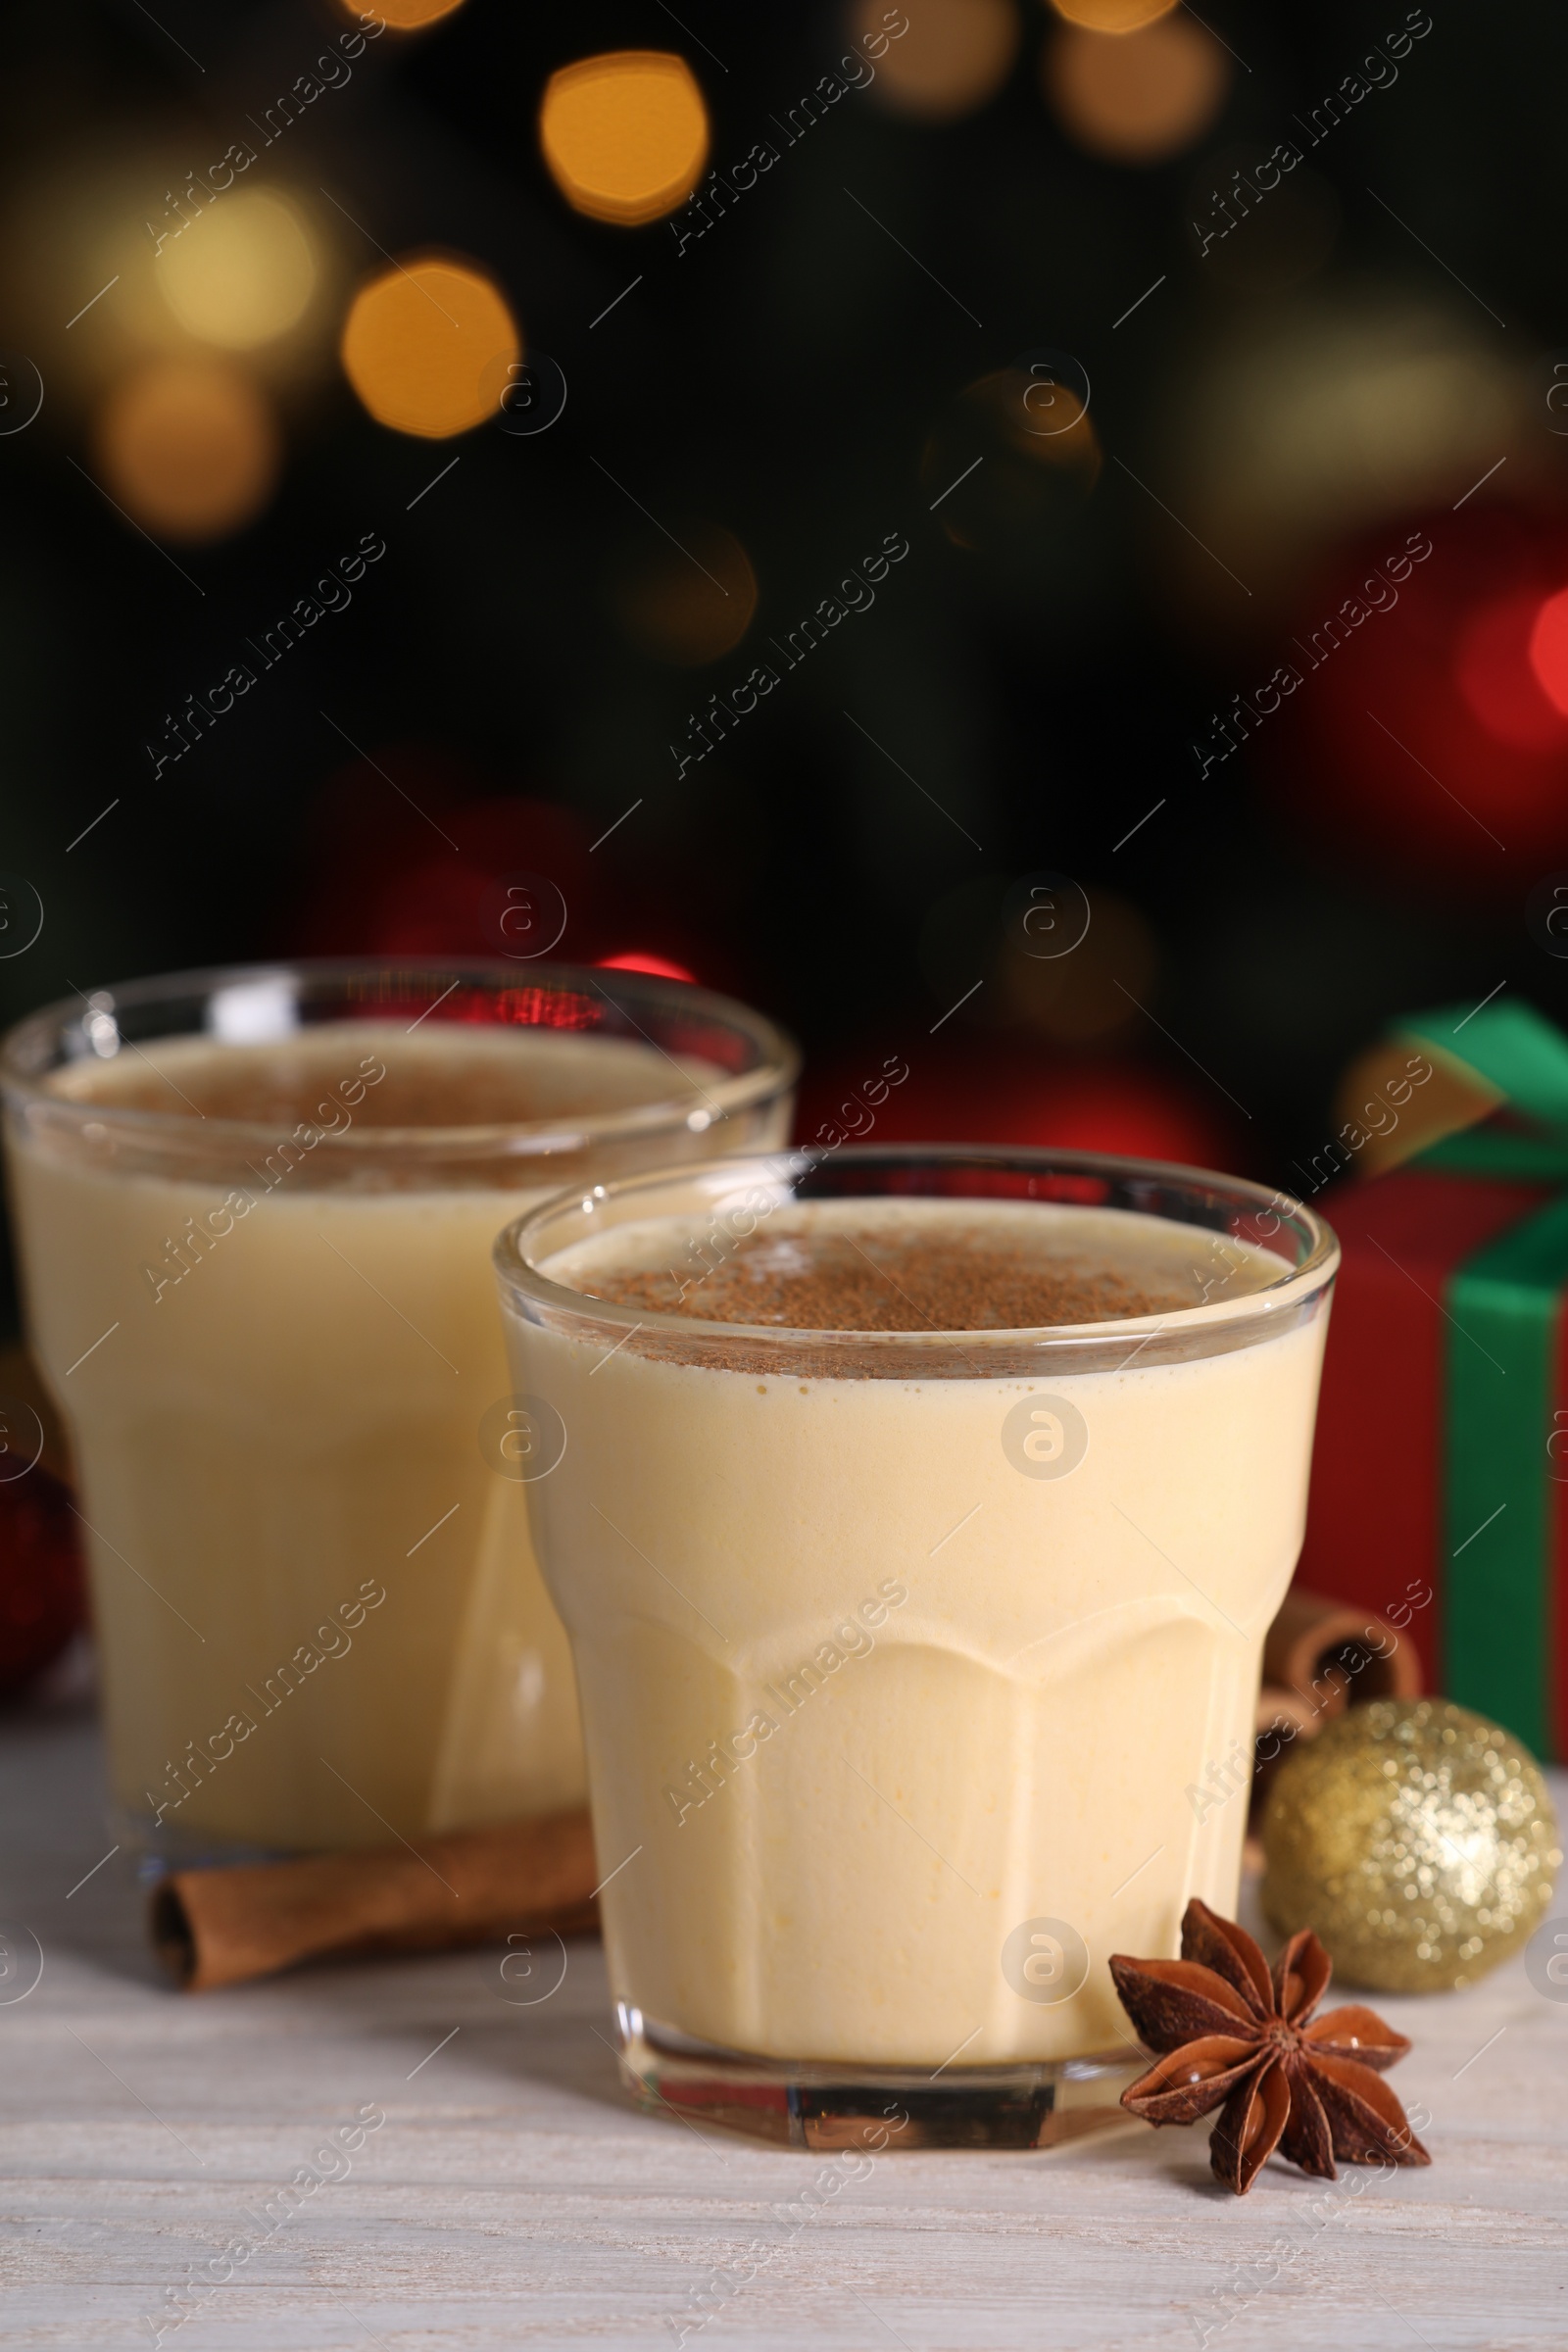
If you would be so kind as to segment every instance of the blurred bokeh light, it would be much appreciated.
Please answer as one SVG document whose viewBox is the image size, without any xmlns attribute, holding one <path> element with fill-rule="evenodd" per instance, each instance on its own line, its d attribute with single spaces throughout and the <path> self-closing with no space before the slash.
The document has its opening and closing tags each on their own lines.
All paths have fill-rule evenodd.
<svg viewBox="0 0 1568 2352">
<path fill-rule="evenodd" d="M 1052 0 L 1052 4 L 1059 16 L 1078 25 L 1103 33 L 1124 34 L 1137 30 L 1170 14 L 1177 4 L 1177 0 Z"/>
<path fill-rule="evenodd" d="M 577 813 L 541 798 L 495 791 L 495 779 L 476 772 L 472 760 L 432 743 L 373 738 L 366 754 L 332 775 L 312 814 L 309 866 L 289 944 L 300 954 L 497 955 L 501 950 L 490 915 L 499 882 L 521 872 L 548 878 L 565 899 L 569 921 L 559 951 L 564 957 L 588 961 L 613 943 L 601 935 L 594 913 L 597 875 L 588 856 L 590 837 Z"/>
<path fill-rule="evenodd" d="M 1162 492 L 1206 549 L 1174 532 L 1160 541 L 1187 619 L 1239 618 L 1248 602 L 1215 556 L 1252 591 L 1254 620 L 1298 595 L 1303 567 L 1340 538 L 1354 538 L 1374 520 L 1453 500 L 1512 449 L 1517 471 L 1518 379 L 1494 341 L 1446 301 L 1419 299 L 1391 285 L 1363 279 L 1355 285 L 1240 309 L 1231 330 L 1215 336 L 1191 373 L 1170 419 L 1172 445 L 1180 451 L 1175 493 Z"/>
<path fill-rule="evenodd" d="M 1103 1045 L 1142 1021 L 1138 1001 L 1148 1002 L 1157 979 L 1158 956 L 1152 932 L 1138 907 L 1119 894 L 1096 888 L 1087 891 L 1092 920 L 1079 946 L 1069 955 L 1044 959 L 1027 954 L 1009 929 L 1002 936 L 994 967 L 999 1011 L 1059 1044 L 1071 1046 Z"/>
<path fill-rule="evenodd" d="M 119 381 L 108 393 L 94 420 L 93 451 L 107 490 L 135 520 L 154 534 L 195 543 L 225 537 L 249 522 L 267 503 L 276 483 L 281 455 L 279 434 L 268 398 L 237 367 L 223 362 L 185 359 L 153 361 Z"/>
<path fill-rule="evenodd" d="M 462 0 L 375 0 L 375 13 L 388 27 L 397 30 L 416 29 L 450 15 L 462 4 Z M 348 13 L 357 18 L 362 14 L 356 0 L 343 0 Z"/>
<path fill-rule="evenodd" d="M 612 602 L 631 642 L 656 659 L 681 666 L 700 666 L 730 651 L 745 635 L 755 614 L 758 593 L 757 578 L 745 550 L 732 533 L 710 524 L 677 522 L 673 526 L 681 546 L 643 549 L 624 561 L 612 588 Z"/>
<path fill-rule="evenodd" d="M 522 356 L 521 338 L 507 303 L 492 281 L 475 266 L 434 257 L 414 258 L 368 282 L 355 297 L 343 332 L 340 357 L 355 392 L 375 419 L 401 433 L 441 439 L 466 431 L 498 413 L 511 368 Z"/>
<path fill-rule="evenodd" d="M 935 122 L 956 120 L 976 110 L 996 94 L 1010 73 L 1022 33 L 1014 0 L 923 0 L 906 12 L 908 29 L 890 43 L 877 60 L 873 93 L 890 109 L 915 119 Z M 886 36 L 887 11 L 882 0 L 862 0 L 851 11 L 851 36 L 863 41 Z"/>
<path fill-rule="evenodd" d="M 235 192 L 192 222 L 158 255 L 155 274 L 158 287 L 176 319 L 194 337 L 224 348 L 242 351 L 270 341 L 297 325 L 309 305 L 318 276 L 312 244 L 298 213 L 286 200 L 265 189 Z"/>
<path fill-rule="evenodd" d="M 1195 1081 L 1117 1056 L 1090 1059 L 1058 1054 L 1025 1035 L 945 1034 L 923 1048 L 907 1081 L 894 1089 L 875 1109 L 874 1141 L 879 1144 L 950 1142 L 1097 1150 L 1212 1168 L 1245 1168 L 1250 1155 L 1243 1125 Z M 881 1046 L 869 1040 L 862 1048 L 807 1064 L 795 1128 L 802 1143 L 832 1140 L 818 1133 L 824 1123 L 843 1134 L 865 1120 L 857 1090 L 881 1061 Z"/>
<path fill-rule="evenodd" d="M 1568 530 L 1562 519 L 1478 503 L 1386 524 L 1322 571 L 1307 589 L 1285 652 L 1296 661 L 1304 684 L 1246 748 L 1278 790 L 1306 790 L 1339 854 L 1396 859 L 1402 869 L 1457 875 L 1476 902 L 1511 889 L 1532 858 L 1561 860 L 1568 763 L 1568 720 L 1546 691 L 1543 674 L 1558 678 L 1562 583 L 1568 575 Z M 1325 620 L 1364 594 L 1381 563 L 1385 576 L 1381 608 L 1333 637 Z M 1388 558 L 1412 540 L 1430 551 L 1394 589 Z"/>
<path fill-rule="evenodd" d="M 1529 645 L 1530 662 L 1537 681 L 1556 710 L 1568 716 L 1568 589 L 1560 590 L 1542 604 L 1534 616 Z"/>
<path fill-rule="evenodd" d="M 663 52 L 624 51 L 584 59 L 552 74 L 540 106 L 539 134 L 546 163 L 568 203 L 591 218 L 623 225 L 638 225 L 659 219 L 683 202 L 702 175 L 709 150 L 709 121 L 702 91 L 683 58 Z"/>
<path fill-rule="evenodd" d="M 601 958 L 597 968 L 629 971 L 694 984 L 698 976 L 685 966 L 657 955 L 632 951 Z"/>
<path fill-rule="evenodd" d="M 1165 16 L 1124 34 L 1088 30 L 1081 24 L 1063 25 L 1042 54 L 1044 90 L 1064 129 L 1087 152 L 1126 165 L 1153 165 L 1183 151 L 1207 131 L 1225 102 L 1231 79 L 1230 63 L 1217 41 L 1186 16 Z"/>
<path fill-rule="evenodd" d="M 92 977 L 281 952 L 490 955 L 498 879 L 545 876 L 570 908 L 560 956 L 673 964 L 776 1012 L 848 1090 L 897 1053 L 910 1063 L 877 1129 L 1131 1144 L 1298 1182 L 1325 1136 L 1336 1077 L 1384 1021 L 1421 1004 L 1478 1004 L 1501 979 L 1568 1024 L 1568 960 L 1524 911 L 1541 878 L 1568 871 L 1568 361 L 1553 137 L 1568 74 L 1568 11 L 1537 6 L 1513 42 L 1462 10 L 1368 60 L 1343 13 L 1140 0 L 856 0 L 774 14 L 669 0 L 647 12 L 292 0 L 175 16 L 120 0 L 108 10 L 26 12 L 7 52 L 0 425 L 14 771 L 6 858 L 50 904 L 38 948 L 0 965 L 8 1016 Z M 120 790 L 139 714 L 172 709 L 369 532 L 394 530 L 353 599 L 159 787 L 82 834 Z M 1011 877 L 1049 867 L 1078 877 L 1094 924 L 1063 961 L 1008 958 L 1000 914 Z M 693 715 L 765 660 L 780 687 L 691 760 Z M 860 564 L 867 596 L 796 660 L 800 624 Z M 1420 530 L 1434 550 L 1373 603 L 1364 586 Z M 421 498 L 466 430 L 460 493 Z"/>
<path fill-rule="evenodd" d="M 1042 360 L 1038 374 L 1019 364 L 992 372 L 964 388 L 936 422 L 921 456 L 920 477 L 946 537 L 957 547 L 995 553 L 1041 549 L 1087 502 L 1100 476 L 1103 457 L 1084 397 L 1084 380 L 1070 364 L 1056 369 Z"/>
<path fill-rule="evenodd" d="M 1090 917 L 1081 939 L 1069 953 L 1048 956 L 1031 954 L 1016 922 L 1008 920 L 1009 883 L 993 871 L 958 882 L 932 905 L 922 927 L 918 955 L 933 1004 L 946 1004 L 959 1000 L 981 975 L 985 984 L 965 1014 L 972 1029 L 1026 1031 L 1063 1048 L 1102 1050 L 1146 1024 L 1139 1004 L 1148 1004 L 1159 981 L 1159 953 L 1150 922 L 1128 897 L 1096 885 L 1085 889 Z"/>
<path fill-rule="evenodd" d="M 1547 751 L 1568 745 L 1568 720 L 1545 685 L 1536 633 L 1544 609 L 1538 591 L 1524 589 L 1485 603 L 1464 621 L 1456 645 L 1456 677 L 1470 710 L 1498 742 L 1523 751 Z M 1548 623 L 1544 642 L 1549 646 L 1559 633 L 1560 623 Z"/>
</svg>

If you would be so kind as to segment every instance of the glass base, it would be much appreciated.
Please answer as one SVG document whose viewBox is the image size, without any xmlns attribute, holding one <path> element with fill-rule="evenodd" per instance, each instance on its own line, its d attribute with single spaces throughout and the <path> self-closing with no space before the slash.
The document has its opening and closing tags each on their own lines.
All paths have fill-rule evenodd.
<svg viewBox="0 0 1568 2352">
<path fill-rule="evenodd" d="M 1051 2149 L 1113 2128 L 1137 2125 L 1118 2100 L 1148 2063 L 1130 2054 L 967 2068 L 791 2062 L 727 2051 L 662 2027 L 626 2003 L 616 2005 L 622 2081 L 636 2103 L 647 2113 L 675 2112 L 776 2144 L 811 2150 L 862 2149 L 874 2143 L 880 2152 L 916 2148 Z"/>
<path fill-rule="evenodd" d="M 173 1873 L 187 1869 L 220 1868 L 298 1859 L 297 1850 L 284 1849 L 213 1832 L 193 1830 L 155 1821 L 153 1816 L 139 1809 L 113 1805 L 109 1812 L 109 1828 L 142 1886 L 153 1886 Z"/>
</svg>

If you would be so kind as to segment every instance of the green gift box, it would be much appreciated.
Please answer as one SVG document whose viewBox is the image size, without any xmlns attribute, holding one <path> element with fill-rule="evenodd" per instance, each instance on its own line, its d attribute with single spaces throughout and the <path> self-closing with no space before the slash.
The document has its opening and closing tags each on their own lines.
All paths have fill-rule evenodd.
<svg viewBox="0 0 1568 2352">
<path fill-rule="evenodd" d="M 1568 1759 L 1568 1039 L 1527 1005 L 1495 1004 L 1425 1014 L 1398 1023 L 1384 1084 L 1341 1130 L 1330 1160 L 1337 1175 L 1365 1152 L 1381 1172 L 1337 1182 L 1324 1205 L 1345 1250 L 1327 1346 L 1301 1581 L 1314 1589 L 1366 1606 L 1409 1629 L 1435 1689 L 1499 1722 L 1540 1755 Z"/>
</svg>

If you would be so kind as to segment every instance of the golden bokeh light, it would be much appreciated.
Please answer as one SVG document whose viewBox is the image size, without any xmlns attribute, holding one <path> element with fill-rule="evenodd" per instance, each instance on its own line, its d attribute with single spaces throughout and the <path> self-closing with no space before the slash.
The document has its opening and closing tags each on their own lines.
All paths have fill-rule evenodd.
<svg viewBox="0 0 1568 2352">
<path fill-rule="evenodd" d="M 1104 1046 L 1139 1016 L 1134 998 L 1146 1001 L 1156 984 L 1158 950 L 1147 920 L 1135 906 L 1120 895 L 1097 889 L 1087 892 L 1091 906 L 1090 926 L 1074 953 L 1053 958 L 1036 958 L 1021 951 L 1014 939 L 1006 935 L 998 950 L 995 970 L 1000 999 L 997 1010 L 1060 1044 L 1074 1047 Z"/>
<path fill-rule="evenodd" d="M 318 278 L 316 256 L 303 222 L 293 206 L 275 194 L 261 189 L 230 194 L 183 229 L 158 256 L 154 280 L 178 322 L 193 336 L 226 349 L 248 349 L 271 341 L 297 324 L 310 303 Z"/>
<path fill-rule="evenodd" d="M 624 226 L 657 220 L 685 200 L 701 177 L 709 152 L 709 122 L 702 91 L 683 58 L 663 52 L 624 51 L 584 59 L 554 73 L 545 88 L 538 128 L 545 161 L 567 202 L 587 216 Z"/>
<path fill-rule="evenodd" d="M 904 12 L 909 26 L 878 55 L 873 92 L 883 105 L 906 116 L 928 122 L 953 121 L 973 112 L 993 97 L 1004 82 L 1016 57 L 1022 31 L 1014 0 L 923 0 Z M 849 14 L 852 36 L 868 44 L 872 37 L 886 38 L 886 0 L 856 0 Z"/>
<path fill-rule="evenodd" d="M 1097 479 L 1101 462 L 1100 446 L 1089 415 L 1092 387 L 1080 365 L 1064 353 L 1048 360 L 1042 357 L 1018 361 L 974 382 L 959 396 L 965 410 L 984 415 L 1009 449 L 1039 465 L 1088 468 Z"/>
<path fill-rule="evenodd" d="M 1023 361 L 969 383 L 938 418 L 922 452 L 918 474 L 939 525 L 952 545 L 1001 558 L 1056 542 L 1092 495 L 1102 470 L 1102 454 L 1086 403 L 1087 379 L 1067 355 L 1059 355 L 1059 365 L 1032 372 Z"/>
<path fill-rule="evenodd" d="M 1064 130 L 1086 151 L 1113 162 L 1132 165 L 1159 164 L 1192 144 L 1209 128 L 1227 97 L 1231 76 L 1229 62 L 1219 44 L 1188 18 L 1169 16 L 1115 37 L 1072 24 L 1062 26 L 1042 57 L 1043 89 Z"/>
<path fill-rule="evenodd" d="M 462 0 L 375 0 L 375 12 L 387 26 L 395 30 L 416 29 L 450 15 L 462 4 Z M 344 0 L 349 14 L 358 18 L 361 13 L 356 0 Z"/>
<path fill-rule="evenodd" d="M 497 414 L 511 368 L 523 356 L 520 334 L 502 294 L 475 266 L 434 257 L 414 258 L 366 283 L 355 297 L 342 334 L 341 361 L 358 398 L 378 422 L 410 435 L 443 439 L 466 431 Z"/>
<path fill-rule="evenodd" d="M 690 551 L 690 558 L 671 546 L 641 553 L 625 565 L 611 591 L 614 609 L 630 640 L 651 657 L 680 666 L 701 666 L 731 651 L 745 636 L 755 612 L 758 596 L 757 578 L 743 545 L 729 532 L 712 524 L 675 524 L 681 548 Z"/>
<path fill-rule="evenodd" d="M 112 498 L 153 535 L 197 543 L 228 536 L 250 521 L 266 504 L 277 480 L 281 451 L 275 419 L 264 395 L 241 370 L 223 362 L 183 359 L 156 361 L 115 384 L 94 420 L 93 439 L 97 467 Z"/>
<path fill-rule="evenodd" d="M 1057 14 L 1073 24 L 1102 33 L 1124 34 L 1137 30 L 1169 15 L 1177 5 L 1177 0 L 1051 0 Z"/>
<path fill-rule="evenodd" d="M 1444 298 L 1415 294 L 1403 281 L 1371 279 L 1353 285 L 1310 286 L 1282 303 L 1239 305 L 1228 320 L 1221 318 L 1171 400 L 1170 435 L 1181 462 L 1159 490 L 1189 527 L 1232 568 L 1281 623 L 1299 611 L 1303 580 L 1330 546 L 1378 526 L 1396 526 L 1395 547 L 1406 528 L 1397 518 L 1456 495 L 1447 485 L 1473 482 L 1510 449 L 1508 474 L 1527 463 L 1518 368 L 1502 356 L 1482 313 L 1475 326 Z M 1175 531 L 1170 542 L 1171 574 L 1185 626 L 1206 626 L 1247 601 L 1203 550 Z M 1209 251 L 1202 267 L 1269 232 L 1269 214 L 1306 168 L 1298 167 L 1251 220 Z"/>
</svg>

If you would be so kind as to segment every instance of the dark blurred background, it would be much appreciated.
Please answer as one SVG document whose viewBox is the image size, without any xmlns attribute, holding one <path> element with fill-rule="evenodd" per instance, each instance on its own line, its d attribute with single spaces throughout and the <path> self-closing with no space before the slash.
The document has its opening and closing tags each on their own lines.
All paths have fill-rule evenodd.
<svg viewBox="0 0 1568 2352">
<path fill-rule="evenodd" d="M 771 1010 L 808 1046 L 807 1132 L 890 1054 L 911 1068 L 883 1132 L 1138 1147 L 1296 1185 L 1336 1125 L 1342 1073 L 1394 1015 L 1503 989 L 1562 1011 L 1551 896 L 1568 830 L 1568 326 L 1561 282 L 1568 188 L 1556 167 L 1568 23 L 1549 6 L 1188 10 L 1136 0 L 904 0 L 903 7 L 517 6 L 409 1 L 363 21 L 335 4 L 31 6 L 7 15 L 0 468 L 6 929 L 0 1013 L 142 972 L 294 953 L 493 953 L 496 889 L 516 871 L 553 881 L 568 908 L 561 955 L 669 965 Z"/>
</svg>

